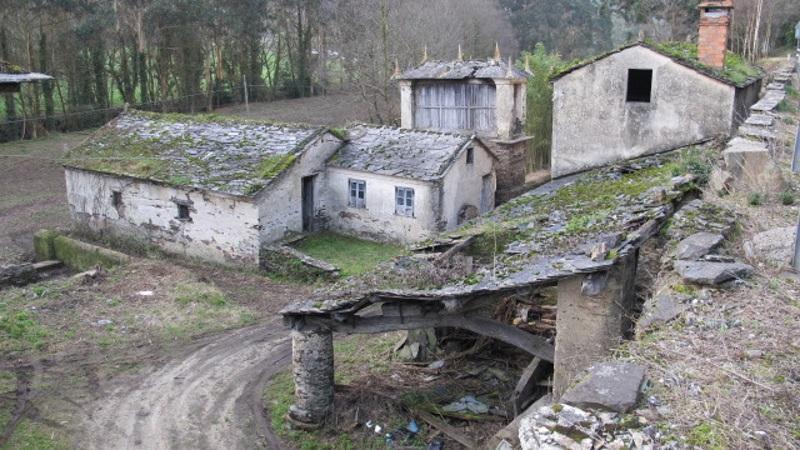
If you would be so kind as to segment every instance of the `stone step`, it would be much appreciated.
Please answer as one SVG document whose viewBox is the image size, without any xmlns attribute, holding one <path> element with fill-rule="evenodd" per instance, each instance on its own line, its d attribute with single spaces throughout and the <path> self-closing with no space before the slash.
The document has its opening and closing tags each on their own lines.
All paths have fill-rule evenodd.
<svg viewBox="0 0 800 450">
<path fill-rule="evenodd" d="M 751 107 L 751 111 L 772 112 L 785 98 L 785 92 L 781 91 L 772 91 L 768 91 L 764 97 Z"/>
<path fill-rule="evenodd" d="M 771 127 L 774 123 L 774 117 L 764 114 L 752 114 L 745 122 L 745 124 L 754 126 L 763 127 Z"/>
<path fill-rule="evenodd" d="M 765 141 L 773 141 L 777 139 L 777 135 L 773 132 L 769 130 L 762 127 L 746 126 L 742 126 L 738 131 L 738 135 Z"/>
</svg>

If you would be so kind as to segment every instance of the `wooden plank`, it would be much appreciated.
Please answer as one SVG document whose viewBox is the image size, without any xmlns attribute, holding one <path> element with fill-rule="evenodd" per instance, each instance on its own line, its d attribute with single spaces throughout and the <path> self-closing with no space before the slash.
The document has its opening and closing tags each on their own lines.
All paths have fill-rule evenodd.
<svg viewBox="0 0 800 450">
<path fill-rule="evenodd" d="M 413 413 L 419 417 L 424 421 L 433 427 L 439 430 L 468 449 L 478 449 L 478 443 L 464 435 L 461 431 L 454 427 L 437 418 L 431 414 L 420 410 L 413 410 Z"/>
</svg>

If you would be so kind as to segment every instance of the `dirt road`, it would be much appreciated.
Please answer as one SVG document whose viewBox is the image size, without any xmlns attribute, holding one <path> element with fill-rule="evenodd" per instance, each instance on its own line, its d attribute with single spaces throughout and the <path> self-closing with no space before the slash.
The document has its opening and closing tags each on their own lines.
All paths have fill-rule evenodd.
<svg viewBox="0 0 800 450">
<path fill-rule="evenodd" d="M 269 322 L 201 340 L 166 364 L 128 379 L 115 380 L 116 386 L 102 386 L 103 392 L 89 408 L 90 415 L 81 434 L 81 448 L 104 449 L 245 449 L 262 448 L 279 450 L 285 448 L 271 432 L 262 405 L 263 387 L 267 380 L 290 362 L 290 343 L 287 330 L 280 323 L 278 318 Z"/>
</svg>

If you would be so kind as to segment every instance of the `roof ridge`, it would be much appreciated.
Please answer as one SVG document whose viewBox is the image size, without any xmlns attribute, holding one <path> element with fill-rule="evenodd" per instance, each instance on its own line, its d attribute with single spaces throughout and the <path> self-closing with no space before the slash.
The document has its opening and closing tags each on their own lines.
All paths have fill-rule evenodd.
<svg viewBox="0 0 800 450">
<path fill-rule="evenodd" d="M 472 139 L 478 136 L 474 133 L 470 134 L 466 134 L 455 132 L 450 132 L 442 130 L 401 127 L 366 123 L 360 123 L 356 122 L 347 126 L 347 128 L 362 126 L 370 128 L 383 128 L 401 131 L 419 133 L 443 135 L 457 137 L 465 137 L 468 139 Z"/>
</svg>

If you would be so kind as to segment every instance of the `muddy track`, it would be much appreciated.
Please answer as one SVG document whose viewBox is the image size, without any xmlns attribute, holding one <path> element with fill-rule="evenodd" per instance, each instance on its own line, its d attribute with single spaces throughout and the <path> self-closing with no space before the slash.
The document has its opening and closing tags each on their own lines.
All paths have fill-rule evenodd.
<svg viewBox="0 0 800 450">
<path fill-rule="evenodd" d="M 125 380 L 116 380 L 112 386 L 101 386 L 101 393 L 88 409 L 90 416 L 85 422 L 77 444 L 82 448 L 104 449 L 248 449 L 261 448 L 279 450 L 285 448 L 271 431 L 262 406 L 263 386 L 271 376 L 289 364 L 291 358 L 288 332 L 277 319 L 268 322 L 204 339 L 166 363 Z"/>
</svg>

